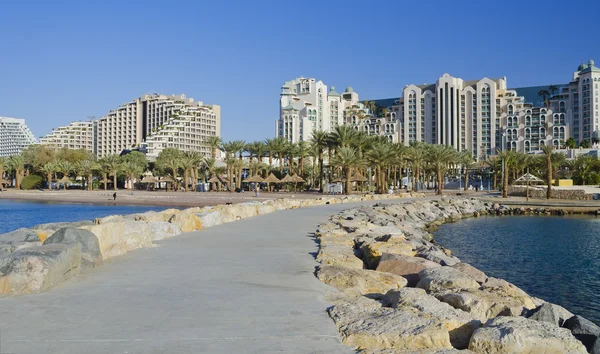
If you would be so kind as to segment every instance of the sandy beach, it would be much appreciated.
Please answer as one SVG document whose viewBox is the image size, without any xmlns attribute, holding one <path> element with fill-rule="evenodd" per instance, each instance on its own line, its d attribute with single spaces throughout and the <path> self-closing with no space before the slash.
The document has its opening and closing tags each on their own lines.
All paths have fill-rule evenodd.
<svg viewBox="0 0 600 354">
<path fill-rule="evenodd" d="M 148 205 L 182 207 L 208 206 L 229 203 L 237 203 L 253 201 L 261 201 L 284 198 L 312 199 L 324 196 L 318 192 L 288 193 L 284 192 L 270 193 L 260 193 L 258 198 L 253 193 L 249 192 L 240 193 L 218 192 L 190 192 L 136 191 L 132 194 L 131 190 L 118 190 L 116 201 L 112 201 L 114 191 L 88 191 L 76 190 L 44 191 L 27 191 L 10 189 L 0 192 L 0 199 L 6 199 L 41 202 L 64 203 L 80 203 L 100 205 Z"/>
</svg>

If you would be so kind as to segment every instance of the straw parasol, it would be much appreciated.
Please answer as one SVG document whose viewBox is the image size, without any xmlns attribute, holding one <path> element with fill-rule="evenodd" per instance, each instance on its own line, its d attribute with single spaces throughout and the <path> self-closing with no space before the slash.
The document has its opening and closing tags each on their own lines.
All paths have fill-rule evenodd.
<svg viewBox="0 0 600 354">
<path fill-rule="evenodd" d="M 297 183 L 303 183 L 306 181 L 296 174 L 292 176 L 291 175 L 290 179 L 293 183 L 294 181 L 294 192 L 296 192 L 297 187 Z"/>
<path fill-rule="evenodd" d="M 71 184 L 72 183 L 70 179 L 65 174 L 58 182 L 57 180 L 57 184 L 63 184 L 64 186 L 65 191 L 67 187 L 67 186 Z"/>
<path fill-rule="evenodd" d="M 175 181 L 172 177 L 168 176 L 164 176 L 166 177 L 162 177 L 157 181 L 160 182 L 165 182 L 166 184 L 166 189 L 164 190 L 168 191 L 168 184 L 171 183 L 172 185 L 176 182 Z M 160 186 L 159 187 L 160 189 Z"/>
<path fill-rule="evenodd" d="M 336 177 L 338 178 L 334 178 L 332 181 L 332 182 L 337 183 L 342 182 L 346 182 L 346 178 L 344 177 Z"/>
<path fill-rule="evenodd" d="M 367 180 L 367 178 L 363 176 L 360 172 L 361 171 L 356 171 L 350 178 L 350 182 L 366 182 Z"/>
<path fill-rule="evenodd" d="M 262 177 L 257 174 L 256 175 L 249 177 L 244 180 L 244 182 L 253 183 L 260 183 L 266 181 Z"/>
<path fill-rule="evenodd" d="M 266 182 L 268 185 L 270 191 L 270 183 L 278 183 L 282 182 L 272 173 L 269 173 L 271 174 L 263 181 Z"/>
<path fill-rule="evenodd" d="M 151 175 L 149 176 L 144 176 L 140 182 L 143 183 L 154 183 L 158 182 L 158 179 L 155 177 Z"/>
<path fill-rule="evenodd" d="M 208 180 L 208 183 L 224 184 L 224 185 L 229 183 L 229 181 L 227 178 L 216 175 L 214 176 Z M 218 192 L 218 187 L 217 190 Z"/>
<path fill-rule="evenodd" d="M 293 181 L 292 177 L 288 174 L 287 174 L 279 181 L 282 183 L 286 183 L 293 182 Z"/>
</svg>

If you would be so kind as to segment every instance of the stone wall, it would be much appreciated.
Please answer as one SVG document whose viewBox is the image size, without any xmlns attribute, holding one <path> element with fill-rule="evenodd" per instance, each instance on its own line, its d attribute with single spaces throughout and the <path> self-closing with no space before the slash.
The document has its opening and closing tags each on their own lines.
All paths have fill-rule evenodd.
<svg viewBox="0 0 600 354">
<path fill-rule="evenodd" d="M 552 198 L 555 199 L 583 200 L 593 200 L 593 194 L 586 194 L 584 190 L 566 190 L 556 189 L 552 188 Z M 546 199 L 546 187 L 542 188 L 530 186 L 529 191 L 529 197 L 534 198 L 539 198 Z M 518 186 L 510 186 L 508 189 L 509 196 L 526 196 L 526 187 Z"/>
<path fill-rule="evenodd" d="M 381 204 L 368 208 L 349 209 L 331 217 L 329 221 L 318 226 L 316 234 L 320 246 L 317 260 L 321 263 L 316 272 L 317 278 L 333 287 L 327 297 L 333 306 L 328 309 L 328 313 L 339 329 L 343 343 L 368 353 L 587 353 L 600 333 L 600 328 L 558 306 L 530 296 L 516 286 L 501 279 L 489 277 L 483 272 L 461 261 L 448 250 L 433 242 L 426 228 L 484 214 L 496 214 L 501 207 L 473 199 L 443 199 L 435 201 L 418 201 L 408 204 Z"/>
<path fill-rule="evenodd" d="M 316 199 L 297 199 L 289 198 L 265 201 L 213 206 L 180 210 L 175 209 L 122 216 L 118 215 L 101 218 L 95 220 L 69 223 L 56 223 L 39 225 L 31 229 L 20 229 L 0 236 L 0 295 L 20 295 L 45 291 L 79 273 L 82 268 L 97 266 L 105 259 L 122 255 L 131 250 L 147 247 L 154 247 L 154 242 L 186 232 L 196 231 L 222 224 L 282 210 L 322 205 L 374 200 L 386 200 L 411 197 L 424 197 L 422 193 L 403 193 L 388 195 L 354 195 L 342 197 L 331 197 L 327 196 Z M 97 255 L 90 256 L 87 250 L 91 247 L 96 249 Z M 65 238 L 65 229 L 70 236 Z"/>
</svg>

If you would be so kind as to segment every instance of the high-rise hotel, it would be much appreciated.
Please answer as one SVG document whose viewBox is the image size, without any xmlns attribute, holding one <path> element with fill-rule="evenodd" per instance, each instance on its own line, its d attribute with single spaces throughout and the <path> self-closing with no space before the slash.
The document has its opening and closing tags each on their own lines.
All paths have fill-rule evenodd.
<svg viewBox="0 0 600 354">
<path fill-rule="evenodd" d="M 0 117 L 0 157 L 5 157 L 17 155 L 28 146 L 36 143 L 35 137 L 26 124 L 24 119 L 4 117 Z"/>
<path fill-rule="evenodd" d="M 468 151 L 479 160 L 504 148 L 527 152 L 538 151 L 541 145 L 563 146 L 568 138 L 572 137 L 579 143 L 585 139 L 593 143 L 600 142 L 599 99 L 600 70 L 591 59 L 587 64 L 582 63 L 573 74 L 569 84 L 553 84 L 544 86 L 513 88 L 508 87 L 506 78 L 482 78 L 478 80 L 465 80 L 445 74 L 430 84 L 405 86 L 402 91 L 402 97 L 387 99 L 374 100 L 375 105 L 386 108 L 382 117 L 375 116 L 372 111 L 358 101 L 358 94 L 351 100 L 342 99 L 337 101 L 325 93 L 327 88 L 320 80 L 300 78 L 284 84 L 280 98 L 280 116 L 277 122 L 276 135 L 285 137 L 290 141 L 308 140 L 313 129 L 329 131 L 337 124 L 349 124 L 372 135 L 387 135 L 390 140 L 408 144 L 414 141 L 450 145 L 461 151 Z"/>
</svg>

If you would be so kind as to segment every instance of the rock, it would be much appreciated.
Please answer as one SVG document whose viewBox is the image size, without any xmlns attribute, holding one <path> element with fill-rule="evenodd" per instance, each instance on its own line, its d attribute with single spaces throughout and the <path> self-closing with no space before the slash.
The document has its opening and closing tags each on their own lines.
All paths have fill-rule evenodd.
<svg viewBox="0 0 600 354">
<path fill-rule="evenodd" d="M 181 230 L 178 225 L 173 224 L 165 221 L 152 221 L 147 223 L 148 228 L 150 235 L 151 240 L 155 241 L 160 240 L 174 236 L 180 234 Z"/>
<path fill-rule="evenodd" d="M 562 327 L 565 321 L 574 316 L 569 311 L 562 307 L 551 303 L 545 303 L 528 312 L 525 317 L 538 321 L 552 323 L 559 327 Z"/>
<path fill-rule="evenodd" d="M 321 281 L 338 289 L 347 293 L 360 295 L 369 294 L 385 294 L 388 290 L 403 288 L 407 283 L 405 278 L 393 274 L 377 272 L 372 270 L 360 269 L 355 269 L 337 266 L 326 266 L 319 266 L 316 275 Z"/>
<path fill-rule="evenodd" d="M 93 223 L 95 222 L 88 220 L 72 222 L 64 222 L 50 223 L 37 225 L 32 228 L 33 230 L 37 231 L 40 241 L 43 242 L 45 241 L 47 237 L 62 228 L 68 227 L 77 228 L 81 226 L 86 226 L 95 224 Z"/>
<path fill-rule="evenodd" d="M 466 274 L 472 278 L 476 281 L 481 284 L 485 282 L 486 281 L 488 277 L 483 272 L 467 263 L 460 262 L 451 266 L 451 267 L 460 271 Z"/>
<path fill-rule="evenodd" d="M 385 296 L 381 302 L 388 306 L 395 308 L 412 307 L 439 320 L 448 329 L 452 345 L 456 348 L 463 349 L 468 347 L 469 340 L 474 330 L 480 326 L 480 321 L 475 320 L 471 315 L 464 311 L 454 308 L 448 304 L 440 301 L 434 297 L 426 293 L 423 289 L 413 288 L 405 288 L 398 290 L 390 290 Z"/>
<path fill-rule="evenodd" d="M 125 221 L 104 222 L 93 225 L 79 227 L 82 229 L 90 231 L 97 236 L 103 259 L 109 258 L 125 254 L 130 250 L 146 247 L 152 247 L 152 237 L 148 224 L 142 221 L 124 220 Z"/>
<path fill-rule="evenodd" d="M 537 305 L 535 300 L 531 297 L 524 291 L 513 284 L 501 279 L 490 277 L 482 285 L 482 289 L 498 295 L 500 296 L 512 298 L 518 300 L 527 310 L 534 309 Z"/>
<path fill-rule="evenodd" d="M 50 244 L 52 245 L 35 246 L 17 250 L 9 255 L 0 259 L 0 294 L 5 295 L 21 295 L 41 292 L 45 291 L 70 278 L 78 274 L 80 270 L 81 257 L 80 246 L 77 244 Z"/>
<path fill-rule="evenodd" d="M 40 241 L 37 231 L 30 229 L 25 228 L 21 228 L 14 231 L 6 233 L 0 235 L 0 243 L 24 242 L 35 242 Z"/>
<path fill-rule="evenodd" d="M 78 244 L 80 247 L 82 261 L 82 265 L 89 266 L 93 266 L 102 262 L 102 256 L 99 245 L 98 238 L 91 231 L 69 227 L 59 229 L 44 241 L 44 245 L 53 244 Z"/>
<path fill-rule="evenodd" d="M 489 321 L 482 327 L 475 331 L 470 341 L 469 349 L 477 353 L 487 354 L 488 353 L 498 353 L 502 354 L 507 353 L 553 354 L 574 353 L 587 353 L 585 347 L 566 329 L 557 327 L 549 323 L 536 321 L 520 317 L 505 317 L 501 316 Z"/>
<path fill-rule="evenodd" d="M 203 225 L 200 218 L 196 214 L 195 212 L 182 211 L 182 212 L 174 214 L 169 218 L 168 222 L 173 224 L 177 226 L 182 232 L 188 232 L 200 230 L 203 228 Z"/>
<path fill-rule="evenodd" d="M 449 291 L 433 293 L 439 300 L 447 303 L 453 307 L 468 312 L 477 320 L 484 322 L 491 318 L 499 316 L 520 316 L 528 310 L 521 302 L 514 298 L 506 297 L 487 291 L 472 289 L 457 292 Z"/>
<path fill-rule="evenodd" d="M 590 352 L 590 354 L 600 354 L 600 340 L 596 340 L 596 341 L 593 346 Z"/>
<path fill-rule="evenodd" d="M 416 286 L 430 292 L 437 292 L 445 290 L 479 289 L 479 284 L 474 279 L 458 270 L 450 267 L 437 267 L 435 268 L 431 268 L 425 269 L 419 272 L 418 275 L 420 279 Z"/>
<path fill-rule="evenodd" d="M 452 349 L 448 331 L 441 322 L 415 309 L 407 309 L 399 310 L 380 307 L 378 303 L 360 296 L 352 302 L 347 301 L 339 302 L 328 310 L 329 315 L 333 319 L 340 331 L 342 340 L 347 345 L 361 348 L 380 349 L 426 349 L 430 348 L 445 349 Z"/>
<path fill-rule="evenodd" d="M 357 351 L 360 354 L 476 354 L 473 352 L 468 350 L 448 349 L 431 349 L 409 350 L 383 349 L 365 349 Z"/>
<path fill-rule="evenodd" d="M 424 247 L 417 249 L 416 254 L 417 257 L 421 257 L 437 263 L 443 266 L 451 266 L 460 262 L 458 258 L 446 254 L 439 248 L 432 245 L 428 247 Z"/>
<path fill-rule="evenodd" d="M 588 351 L 591 351 L 592 348 L 597 339 L 600 335 L 600 328 L 592 322 L 580 316 L 576 315 L 566 320 L 562 327 L 570 330 L 573 335 L 580 341 L 583 343 Z"/>
<path fill-rule="evenodd" d="M 441 265 L 419 257 L 411 257 L 386 253 L 384 252 L 376 269 L 376 270 L 382 272 L 386 272 L 402 276 L 408 280 L 408 286 L 413 287 L 418 283 L 420 279 L 418 273 L 425 269 L 439 267 Z"/>
<path fill-rule="evenodd" d="M 363 255 L 363 260 L 369 269 L 376 269 L 383 253 L 389 253 L 413 257 L 415 253 L 412 248 L 412 245 L 406 241 L 405 237 L 392 237 L 384 242 L 366 242 L 360 247 Z"/>
<path fill-rule="evenodd" d="M 332 244 L 321 247 L 320 248 L 316 258 L 317 261 L 324 265 L 339 266 L 358 269 L 363 269 L 363 261 L 359 258 L 354 249 L 343 245 L 336 244 Z"/>
</svg>

